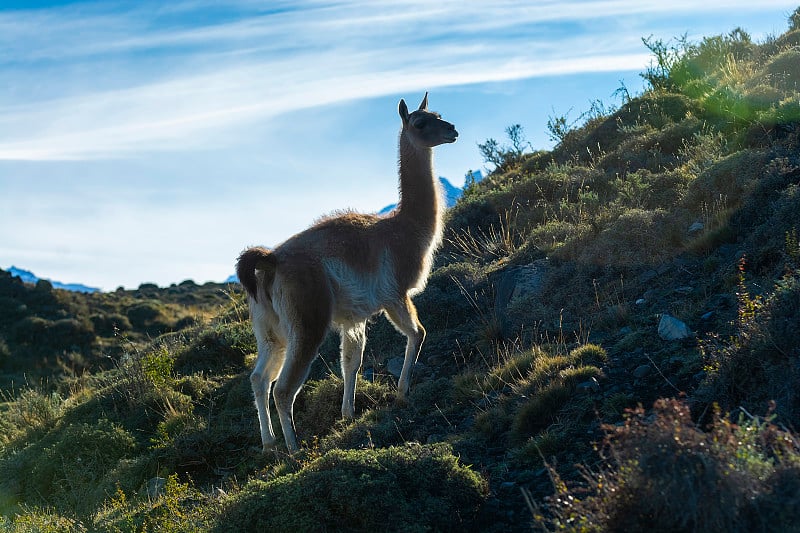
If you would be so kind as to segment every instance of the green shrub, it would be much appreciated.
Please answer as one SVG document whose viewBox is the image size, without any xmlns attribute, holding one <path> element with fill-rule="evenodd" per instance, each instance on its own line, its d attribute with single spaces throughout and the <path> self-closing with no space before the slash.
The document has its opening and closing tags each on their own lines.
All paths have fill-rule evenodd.
<svg viewBox="0 0 800 533">
<path fill-rule="evenodd" d="M 313 436 L 323 437 L 328 434 L 334 425 L 342 419 L 341 411 L 344 383 L 340 378 L 330 376 L 322 380 L 314 380 L 307 382 L 298 396 L 295 406 L 295 418 L 297 429 L 300 435 L 309 438 Z M 367 410 L 389 405 L 395 400 L 395 389 L 383 383 L 366 381 L 359 376 L 357 383 L 355 406 L 357 415 Z"/>
<path fill-rule="evenodd" d="M 525 438 L 534 434 L 539 430 L 543 429 L 552 423 L 556 414 L 569 400 L 572 395 L 572 390 L 567 384 L 560 380 L 555 380 L 538 391 L 524 403 L 520 407 L 515 415 L 512 429 L 517 438 Z"/>
<path fill-rule="evenodd" d="M 800 272 L 782 279 L 773 293 L 764 300 L 749 295 L 742 280 L 739 290 L 739 309 L 736 335 L 727 339 L 712 336 L 705 343 L 703 348 L 708 377 L 698 392 L 698 400 L 719 403 L 723 408 L 732 409 L 740 405 L 753 410 L 763 409 L 769 401 L 777 402 L 777 412 L 795 427 L 800 427 L 800 391 L 796 386 L 800 377 L 800 369 L 797 363 L 800 358 L 800 329 L 797 325 L 800 314 Z"/>
<path fill-rule="evenodd" d="M 0 517 L 0 530 L 9 533 L 84 533 L 86 530 L 85 526 L 79 521 L 44 509 L 27 508 L 24 513 L 14 515 L 13 518 Z"/>
<path fill-rule="evenodd" d="M 592 343 L 588 343 L 571 350 L 569 356 L 584 364 L 593 364 L 598 365 L 606 362 L 607 358 L 607 352 L 601 346 Z"/>
<path fill-rule="evenodd" d="M 679 249 L 685 230 L 678 227 L 680 222 L 670 218 L 669 214 L 662 209 L 654 210 L 630 209 L 625 211 L 596 237 L 581 245 L 578 259 L 585 264 L 608 264 L 610 260 L 616 266 L 635 267 L 658 264 L 674 256 Z"/>
<path fill-rule="evenodd" d="M 126 315 L 132 326 L 135 329 L 152 335 L 156 335 L 164 333 L 169 330 L 171 326 L 165 314 L 165 307 L 159 300 L 146 300 L 127 309 Z"/>
<path fill-rule="evenodd" d="M 487 492 L 486 483 L 476 473 L 459 463 L 449 446 L 442 444 L 430 445 L 406 444 L 405 446 L 371 450 L 331 451 L 309 464 L 298 473 L 286 475 L 267 482 L 256 480 L 249 482 L 241 492 L 229 498 L 214 531 L 309 531 L 318 530 L 357 531 L 419 531 L 464 529 L 469 527 Z"/>
<path fill-rule="evenodd" d="M 120 332 L 126 332 L 132 330 L 132 325 L 128 317 L 119 313 L 102 314 L 98 313 L 89 317 L 97 334 L 106 337 L 110 337 Z"/>
<path fill-rule="evenodd" d="M 47 330 L 52 326 L 52 321 L 36 316 L 27 316 L 16 323 L 12 329 L 12 340 L 21 344 L 33 344 L 48 338 Z"/>
<path fill-rule="evenodd" d="M 211 371 L 218 372 L 225 369 L 238 368 L 244 367 L 245 355 L 256 352 L 255 338 L 249 322 L 234 322 L 225 324 L 218 324 L 205 328 L 192 329 L 189 344 L 177 350 L 175 366 L 178 371 L 185 374 L 198 371 Z"/>
<path fill-rule="evenodd" d="M 749 532 L 756 531 L 796 531 L 800 510 L 798 463 L 800 453 L 793 436 L 770 422 L 755 418 L 740 418 L 737 425 L 717 415 L 710 430 L 705 433 L 693 422 L 687 405 L 677 400 L 660 400 L 655 404 L 653 416 L 649 416 L 640 408 L 628 415 L 624 426 L 605 426 L 606 435 L 603 448 L 607 463 L 598 471 L 587 473 L 589 493 L 568 488 L 551 468 L 557 491 L 549 510 L 555 514 L 551 526 L 560 531 L 649 531 L 660 532 L 689 531 Z"/>
<path fill-rule="evenodd" d="M 17 398 L 7 404 L 0 417 L 0 427 L 3 431 L 0 442 L 4 444 L 19 434 L 27 434 L 52 427 L 63 413 L 64 400 L 55 392 L 49 393 L 36 389 L 30 388 L 22 391 Z"/>
<path fill-rule="evenodd" d="M 102 419 L 94 424 L 78 423 L 65 426 L 58 426 L 39 441 L 32 442 L 17 454 L 0 458 L 0 470 L 5 480 L 16 484 L 18 496 L 27 503 L 52 506 L 58 511 L 75 513 L 79 515 L 89 513 L 113 491 L 116 480 L 113 474 L 120 460 L 130 455 L 136 449 L 136 442 L 132 435 L 122 428 L 106 419 Z"/>
</svg>

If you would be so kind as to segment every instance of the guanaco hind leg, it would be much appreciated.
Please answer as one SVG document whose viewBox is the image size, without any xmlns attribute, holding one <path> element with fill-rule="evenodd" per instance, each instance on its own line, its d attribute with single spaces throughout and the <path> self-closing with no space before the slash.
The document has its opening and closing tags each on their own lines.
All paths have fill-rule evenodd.
<svg viewBox="0 0 800 533">
<path fill-rule="evenodd" d="M 366 323 L 362 322 L 346 329 L 344 327 L 341 332 L 341 365 L 344 382 L 344 389 L 342 405 L 342 414 L 343 418 L 354 418 L 354 412 L 355 394 L 357 375 L 362 363 L 364 349 L 366 341 Z"/>
<path fill-rule="evenodd" d="M 264 452 L 273 446 L 276 440 L 272 425 L 270 410 L 270 391 L 283 366 L 285 358 L 285 347 L 279 343 L 258 340 L 258 358 L 250 377 L 252 388 L 254 393 L 259 422 L 262 445 Z"/>
</svg>

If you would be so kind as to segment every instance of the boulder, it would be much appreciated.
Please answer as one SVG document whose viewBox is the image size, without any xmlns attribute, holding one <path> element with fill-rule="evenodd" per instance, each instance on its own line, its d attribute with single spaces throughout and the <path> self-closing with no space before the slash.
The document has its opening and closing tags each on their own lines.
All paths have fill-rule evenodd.
<svg viewBox="0 0 800 533">
<path fill-rule="evenodd" d="M 637 379 L 641 379 L 645 377 L 651 373 L 652 367 L 648 364 L 644 364 L 637 367 L 633 372 L 633 376 Z"/>
<path fill-rule="evenodd" d="M 387 361 L 386 366 L 386 370 L 392 375 L 399 378 L 401 373 L 404 361 L 403 357 L 393 357 Z"/>
<path fill-rule="evenodd" d="M 692 337 L 693 333 L 685 323 L 678 319 L 667 314 L 663 314 L 658 325 L 658 334 L 661 339 L 668 341 L 679 340 Z"/>
<path fill-rule="evenodd" d="M 688 233 L 691 234 L 699 233 L 705 229 L 705 225 L 701 222 L 697 221 L 692 224 L 688 229 Z"/>
</svg>

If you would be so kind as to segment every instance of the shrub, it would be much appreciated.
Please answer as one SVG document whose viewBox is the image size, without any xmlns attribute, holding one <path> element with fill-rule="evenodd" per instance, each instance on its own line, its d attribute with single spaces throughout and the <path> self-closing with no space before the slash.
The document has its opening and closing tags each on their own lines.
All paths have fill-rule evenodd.
<svg viewBox="0 0 800 533">
<path fill-rule="evenodd" d="M 473 471 L 459 463 L 449 446 L 444 444 L 424 445 L 410 443 L 400 447 L 369 450 L 331 451 L 312 462 L 296 474 L 289 474 L 267 482 L 255 480 L 247 484 L 242 492 L 229 498 L 214 531 L 301 531 L 324 530 L 355 531 L 409 531 L 454 530 L 468 528 L 487 492 L 486 483 Z"/>
<path fill-rule="evenodd" d="M 0 428 L 4 431 L 0 441 L 4 443 L 14 437 L 19 433 L 28 433 L 52 427 L 60 417 L 63 411 L 63 400 L 56 392 L 50 393 L 30 388 L 22 391 L 14 401 L 10 402 L 0 418 Z"/>
<path fill-rule="evenodd" d="M 149 334 L 162 334 L 170 329 L 170 325 L 164 313 L 164 307 L 162 303 L 156 300 L 148 300 L 135 305 L 127 309 L 126 314 L 133 328 Z"/>
<path fill-rule="evenodd" d="M 607 358 L 607 352 L 600 345 L 589 343 L 580 346 L 572 350 L 569 355 L 571 357 L 584 364 L 593 364 L 598 365 L 606 362 Z"/>
<path fill-rule="evenodd" d="M 607 463 L 598 471 L 585 473 L 590 496 L 581 496 L 581 490 L 568 488 L 551 468 L 558 494 L 552 500 L 553 526 L 564 531 L 651 531 L 657 532 L 692 531 L 746 532 L 755 531 L 794 531 L 800 515 L 800 501 L 797 476 L 800 453 L 794 437 L 768 421 L 757 418 L 740 417 L 738 425 L 717 415 L 708 433 L 701 430 L 693 423 L 687 404 L 676 400 L 660 400 L 655 404 L 653 416 L 649 416 L 640 408 L 628 414 L 624 426 L 604 426 L 606 434 L 602 449 Z"/>
<path fill-rule="evenodd" d="M 195 330 L 188 345 L 181 348 L 176 355 L 175 367 L 181 372 L 188 373 L 199 371 L 217 371 L 233 367 L 240 368 L 244 366 L 245 355 L 256 351 L 256 343 L 249 322 L 234 322 L 227 324 L 219 324 L 203 329 Z"/>
<path fill-rule="evenodd" d="M 727 339 L 712 336 L 702 345 L 709 377 L 697 393 L 698 400 L 708 403 L 716 402 L 728 409 L 741 405 L 754 410 L 763 409 L 766 404 L 773 400 L 777 402 L 777 412 L 783 416 L 795 427 L 800 427 L 800 392 L 796 386 L 800 378 L 800 330 L 797 326 L 797 318 L 800 314 L 800 272 L 782 279 L 772 294 L 764 300 L 750 295 L 744 285 L 743 273 L 740 279 L 737 330 L 734 336 Z"/>
<path fill-rule="evenodd" d="M 800 51 L 791 48 L 773 57 L 765 68 L 765 72 L 769 77 L 774 87 L 785 90 L 794 91 L 800 90 L 800 69 L 797 68 L 800 61 Z"/>
<path fill-rule="evenodd" d="M 18 514 L 11 518 L 0 517 L 0 530 L 10 533 L 84 533 L 86 529 L 81 522 L 55 513 L 51 511 L 39 509 L 26 509 L 25 514 Z"/>
<path fill-rule="evenodd" d="M 325 379 L 307 382 L 297 399 L 295 406 L 297 428 L 300 434 L 308 437 L 315 436 L 321 437 L 329 433 L 331 429 L 341 418 L 341 406 L 344 388 L 344 382 L 339 378 L 331 376 Z M 363 380 L 359 377 L 357 382 L 355 406 L 357 414 L 370 409 L 391 404 L 395 397 L 394 389 L 385 384 Z"/>
<path fill-rule="evenodd" d="M 4 457 L 0 462 L 0 470 L 8 480 L 15 480 L 18 485 L 18 493 L 22 500 L 32 504 L 51 505 L 58 510 L 82 514 L 90 512 L 112 492 L 115 482 L 113 472 L 120 460 L 132 453 L 136 447 L 135 438 L 125 430 L 106 419 L 102 419 L 94 424 L 79 423 L 66 426 L 58 426 L 39 441 L 32 442 L 16 456 Z"/>
<path fill-rule="evenodd" d="M 102 314 L 98 313 L 89 317 L 97 334 L 106 337 L 110 337 L 119 332 L 126 332 L 132 330 L 132 324 L 127 316 L 117 313 Z"/>
<path fill-rule="evenodd" d="M 586 264 L 607 264 L 611 261 L 618 266 L 635 267 L 658 264 L 674 256 L 680 248 L 683 231 L 678 229 L 679 223 L 662 210 L 629 209 L 623 213 L 594 239 L 590 240 L 580 247 L 579 260 Z"/>
</svg>

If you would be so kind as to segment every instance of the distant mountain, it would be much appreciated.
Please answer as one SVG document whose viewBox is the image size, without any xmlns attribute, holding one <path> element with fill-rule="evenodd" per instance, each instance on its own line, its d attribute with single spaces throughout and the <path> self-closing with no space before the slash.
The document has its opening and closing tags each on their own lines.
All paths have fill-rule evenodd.
<svg viewBox="0 0 800 533">
<path fill-rule="evenodd" d="M 440 184 L 446 200 L 446 206 L 449 208 L 454 206 L 463 193 L 463 189 L 452 185 L 447 178 L 439 177 Z M 398 204 L 392 204 L 385 207 L 378 212 L 379 215 L 387 214 L 395 208 Z M 477 182 L 481 181 L 483 178 L 482 172 L 480 170 L 471 172 L 473 179 Z"/>
<path fill-rule="evenodd" d="M 48 280 L 54 288 L 62 289 L 76 292 L 89 293 L 100 292 L 99 288 L 90 287 L 82 284 L 73 283 L 69 284 L 61 283 L 63 282 Z M 20 269 L 12 265 L 7 271 L 13 276 L 17 276 L 25 283 L 36 284 L 41 279 L 31 272 L 26 270 Z"/>
</svg>

